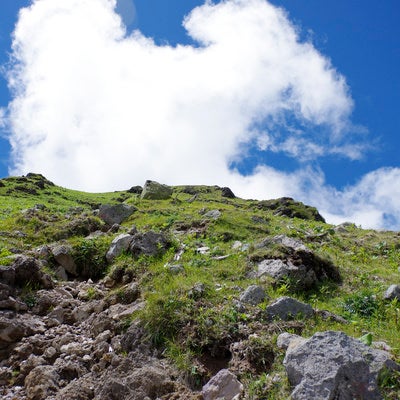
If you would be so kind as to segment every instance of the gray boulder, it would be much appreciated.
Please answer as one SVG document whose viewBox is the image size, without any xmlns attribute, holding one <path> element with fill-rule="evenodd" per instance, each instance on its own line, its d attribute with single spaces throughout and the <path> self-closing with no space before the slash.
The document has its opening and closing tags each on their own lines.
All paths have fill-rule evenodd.
<svg viewBox="0 0 400 400">
<path fill-rule="evenodd" d="M 234 400 L 239 399 L 240 395 L 243 390 L 243 386 L 238 380 L 235 375 L 228 370 L 224 369 L 218 372 L 215 376 L 213 376 L 207 384 L 203 386 L 202 391 L 202 395 L 204 400 L 215 400 L 219 399 L 230 400 Z"/>
<path fill-rule="evenodd" d="M 63 245 L 59 245 L 52 248 L 52 253 L 56 262 L 63 267 L 66 272 L 72 275 L 76 276 L 78 275 L 77 270 L 77 266 L 72 255 L 73 254 L 73 250 L 71 246 Z"/>
<path fill-rule="evenodd" d="M 143 233 L 138 233 L 134 235 L 130 244 L 129 248 L 134 257 L 138 257 L 142 255 L 153 256 L 161 254 L 167 250 L 170 245 L 170 240 L 163 234 L 150 231 Z"/>
<path fill-rule="evenodd" d="M 396 299 L 400 301 L 400 285 L 398 285 L 392 284 L 394 285 L 390 285 L 388 289 L 386 291 L 384 295 L 384 299 L 387 300 L 392 300 Z"/>
<path fill-rule="evenodd" d="M 255 285 L 251 285 L 244 291 L 240 297 L 240 301 L 244 303 L 247 303 L 252 305 L 256 305 L 264 301 L 266 297 L 266 294 L 264 290 L 261 286 Z"/>
<path fill-rule="evenodd" d="M 99 213 L 99 217 L 106 223 L 111 226 L 115 224 L 120 224 L 135 212 L 137 209 L 136 207 L 125 204 L 109 205 L 105 204 L 100 206 Z"/>
<path fill-rule="evenodd" d="M 336 399 L 347 400 L 357 399 L 372 400 L 382 399 L 377 382 L 379 373 L 386 368 L 390 370 L 400 370 L 400 366 L 391 360 L 387 352 L 371 348 L 358 340 L 350 337 L 342 332 L 326 331 L 328 332 L 317 333 L 308 340 L 301 342 L 296 346 L 289 345 L 284 361 L 284 365 L 290 382 L 294 387 L 291 399 L 296 400 L 320 399 L 332 400 Z"/>
<path fill-rule="evenodd" d="M 108 251 L 106 254 L 106 258 L 109 263 L 111 262 L 125 251 L 127 251 L 131 242 L 133 238 L 134 237 L 128 234 L 121 234 L 116 237 L 112 242 Z"/>
<path fill-rule="evenodd" d="M 169 199 L 171 196 L 173 192 L 172 188 L 168 186 L 154 181 L 148 180 L 145 183 L 141 196 L 142 199 L 157 200 L 162 200 Z"/>
<path fill-rule="evenodd" d="M 309 305 L 301 302 L 295 299 L 288 297 L 281 297 L 275 301 L 266 308 L 266 313 L 268 318 L 272 320 L 275 319 L 280 319 L 285 321 L 297 318 L 298 317 L 303 317 L 307 318 L 313 316 L 314 312 L 313 308 Z"/>
</svg>

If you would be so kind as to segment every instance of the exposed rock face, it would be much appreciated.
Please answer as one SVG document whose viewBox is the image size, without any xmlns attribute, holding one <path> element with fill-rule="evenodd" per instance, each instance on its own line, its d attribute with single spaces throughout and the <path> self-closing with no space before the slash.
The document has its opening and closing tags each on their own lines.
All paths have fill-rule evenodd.
<svg viewBox="0 0 400 400">
<path fill-rule="evenodd" d="M 297 318 L 301 316 L 306 318 L 311 317 L 314 313 L 313 308 L 309 305 L 298 301 L 298 300 L 288 297 L 281 297 L 275 301 L 266 308 L 266 313 L 268 318 L 272 320 L 275 319 L 288 320 Z"/>
<path fill-rule="evenodd" d="M 99 213 L 99 217 L 106 223 L 111 226 L 115 224 L 120 224 L 136 211 L 137 209 L 136 207 L 125 204 L 109 205 L 100 205 Z"/>
<path fill-rule="evenodd" d="M 213 377 L 210 380 L 207 384 L 203 386 L 202 393 L 204 400 L 216 400 L 220 399 L 229 400 L 234 400 L 238 399 L 243 389 L 243 385 L 239 382 L 235 375 L 228 370 L 224 369 L 220 371 Z"/>
<path fill-rule="evenodd" d="M 265 291 L 261 286 L 255 285 L 251 285 L 244 291 L 240 297 L 240 301 L 244 303 L 247 303 L 252 305 L 256 305 L 264 301 L 266 297 L 266 295 Z"/>
<path fill-rule="evenodd" d="M 172 188 L 168 186 L 154 181 L 148 180 L 145 183 L 141 196 L 142 199 L 157 200 L 162 200 L 169 199 L 171 196 L 173 192 Z"/>
<path fill-rule="evenodd" d="M 384 295 L 384 299 L 388 300 L 392 300 L 397 299 L 400 301 L 400 285 L 398 285 L 392 284 L 394 285 L 390 285 L 390 286 L 386 291 Z"/>
<path fill-rule="evenodd" d="M 379 372 L 384 368 L 400 370 L 400 366 L 391 360 L 388 353 L 370 348 L 358 340 L 350 337 L 341 332 L 328 331 L 314 334 L 310 339 L 300 343 L 296 346 L 289 345 L 284 361 L 290 383 L 295 387 L 292 396 L 292 400 L 324 399 L 328 400 L 341 399 L 349 400 L 357 398 L 368 400 L 383 399 L 379 392 L 377 380 Z"/>
</svg>

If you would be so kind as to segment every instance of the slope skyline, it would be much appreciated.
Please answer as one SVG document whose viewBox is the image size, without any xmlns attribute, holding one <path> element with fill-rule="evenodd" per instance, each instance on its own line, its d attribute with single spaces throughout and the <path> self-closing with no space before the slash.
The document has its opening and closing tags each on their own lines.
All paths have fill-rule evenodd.
<svg viewBox="0 0 400 400">
<path fill-rule="evenodd" d="M 400 225 L 400 176 L 397 150 L 399 79 L 396 73 L 400 66 L 398 25 L 399 7 L 393 0 L 379 5 L 372 1 L 364 3 L 362 9 L 345 1 L 327 2 L 240 0 L 204 4 L 200 1 L 178 2 L 120 0 L 116 2 L 94 0 L 58 2 L 38 0 L 17 19 L 18 9 L 31 3 L 26 1 L 6 2 L 1 5 L 1 61 L 14 87 L 9 94 L 4 78 L 0 89 L 3 114 L 3 133 L 7 134 L 14 150 L 11 155 L 7 138 L 0 143 L 1 165 L 0 174 L 38 172 L 65 186 L 93 191 L 119 189 L 153 178 L 169 184 L 198 183 L 228 185 L 240 196 L 263 198 L 290 196 L 318 207 L 331 223 L 350 219 L 366 227 L 398 229 Z M 8 38 L 17 22 L 13 51 Z M 9 51 L 14 56 L 14 65 L 5 65 Z"/>
</svg>

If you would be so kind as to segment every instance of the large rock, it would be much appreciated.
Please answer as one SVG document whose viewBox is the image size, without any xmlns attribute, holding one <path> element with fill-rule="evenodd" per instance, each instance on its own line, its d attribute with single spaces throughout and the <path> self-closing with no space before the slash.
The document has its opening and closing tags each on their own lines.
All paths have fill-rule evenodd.
<svg viewBox="0 0 400 400">
<path fill-rule="evenodd" d="M 134 257 L 138 257 L 142 255 L 153 256 L 161 254 L 169 247 L 170 243 L 169 239 L 162 233 L 158 233 L 150 231 L 143 233 L 138 233 L 134 235 L 130 244 L 129 248 Z"/>
<path fill-rule="evenodd" d="M 108 262 L 112 262 L 115 258 L 122 254 L 123 252 L 128 250 L 130 244 L 133 238 L 133 236 L 128 234 L 121 234 L 116 237 L 112 242 L 108 251 L 106 255 L 106 258 Z"/>
<path fill-rule="evenodd" d="M 229 400 L 234 400 L 239 399 L 241 393 L 243 389 L 243 385 L 239 382 L 235 375 L 228 370 L 224 369 L 218 372 L 215 376 L 213 376 L 207 384 L 203 386 L 202 390 L 203 400 L 216 400 L 220 399 Z"/>
<path fill-rule="evenodd" d="M 25 386 L 28 396 L 29 400 L 44 400 L 55 394 L 59 388 L 58 382 L 60 378 L 56 370 L 53 366 L 38 366 L 31 371 L 25 379 Z"/>
<path fill-rule="evenodd" d="M 136 207 L 124 204 L 111 205 L 105 204 L 100 206 L 99 213 L 99 217 L 106 223 L 111 226 L 115 224 L 120 224 L 135 212 L 137 209 Z"/>
<path fill-rule="evenodd" d="M 299 341 L 297 346 L 289 345 L 284 361 L 289 381 L 295 387 L 292 396 L 292 400 L 307 400 L 311 399 L 330 400 L 338 399 L 345 400 L 359 399 L 368 400 L 375 400 L 382 399 L 377 382 L 379 373 L 386 368 L 390 370 L 400 370 L 400 365 L 393 362 L 387 352 L 373 349 L 356 339 L 352 338 L 342 332 L 326 331 L 328 332 L 317 333 L 305 342 Z"/>
<path fill-rule="evenodd" d="M 173 192 L 172 188 L 168 186 L 154 181 L 148 180 L 145 183 L 141 196 L 142 199 L 157 200 L 162 200 L 169 199 L 171 196 Z"/>
<path fill-rule="evenodd" d="M 72 275 L 76 276 L 78 275 L 77 270 L 77 266 L 74 260 L 73 255 L 73 250 L 71 246 L 63 245 L 60 245 L 53 247 L 52 252 L 54 258 L 59 265 L 63 267 L 66 272 Z"/>
<path fill-rule="evenodd" d="M 298 301 L 298 300 L 288 297 L 281 297 L 275 301 L 266 308 L 266 313 L 268 318 L 272 320 L 275 319 L 288 320 L 295 319 L 299 317 L 303 317 L 307 318 L 313 316 L 314 312 L 313 308 L 309 305 Z"/>
</svg>

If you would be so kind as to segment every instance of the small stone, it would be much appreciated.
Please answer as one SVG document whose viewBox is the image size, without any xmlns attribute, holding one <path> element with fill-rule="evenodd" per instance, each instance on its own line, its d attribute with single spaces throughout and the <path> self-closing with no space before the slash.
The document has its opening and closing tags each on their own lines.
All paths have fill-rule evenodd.
<svg viewBox="0 0 400 400">
<path fill-rule="evenodd" d="M 178 274 L 184 272 L 184 267 L 180 264 L 175 264 L 171 265 L 168 265 L 168 270 L 173 274 Z"/>
<path fill-rule="evenodd" d="M 243 245 L 244 244 L 240 241 L 235 241 L 232 245 L 232 250 L 240 250 Z"/>
<path fill-rule="evenodd" d="M 208 254 L 210 252 L 210 248 L 205 246 L 201 247 L 200 247 L 196 249 L 196 252 L 200 254 Z"/>
<path fill-rule="evenodd" d="M 397 285 L 393 284 L 389 286 L 384 295 L 384 299 L 387 300 L 391 300 L 398 299 L 400 302 L 400 285 Z"/>
<path fill-rule="evenodd" d="M 221 211 L 217 210 L 213 210 L 206 212 L 204 215 L 204 217 L 213 219 L 217 220 L 216 219 L 220 218 L 221 214 Z"/>
<path fill-rule="evenodd" d="M 255 285 L 251 285 L 244 291 L 240 297 L 240 301 L 244 303 L 247 303 L 255 306 L 256 305 L 264 301 L 266 297 L 265 291 L 264 290 L 261 286 Z"/>
</svg>

